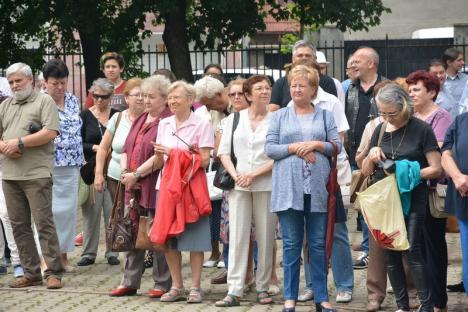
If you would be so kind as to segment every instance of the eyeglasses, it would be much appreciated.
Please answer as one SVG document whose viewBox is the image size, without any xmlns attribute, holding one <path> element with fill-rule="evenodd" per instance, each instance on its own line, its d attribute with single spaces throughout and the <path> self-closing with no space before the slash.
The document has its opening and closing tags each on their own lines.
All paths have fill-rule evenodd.
<svg viewBox="0 0 468 312">
<path fill-rule="evenodd" d="M 245 94 L 242 92 L 231 92 L 233 93 L 228 93 L 228 97 L 232 98 L 237 97 L 241 97 Z"/>
<path fill-rule="evenodd" d="M 110 98 L 111 96 L 111 94 L 107 94 L 103 95 L 93 93 L 93 98 L 97 100 L 99 99 L 104 100 L 106 100 Z"/>
<path fill-rule="evenodd" d="M 136 97 L 139 98 L 143 98 L 144 97 L 143 93 L 137 93 L 133 94 L 129 94 L 128 96 Z"/>
<path fill-rule="evenodd" d="M 179 101 L 184 98 L 186 98 L 186 96 L 169 96 L 167 99 L 167 100 L 172 102 L 173 101 Z"/>
<path fill-rule="evenodd" d="M 395 117 L 399 115 L 401 111 L 396 111 L 392 112 L 388 112 L 388 113 L 383 112 L 379 112 L 378 115 L 383 117 L 386 118 L 391 118 Z"/>
</svg>

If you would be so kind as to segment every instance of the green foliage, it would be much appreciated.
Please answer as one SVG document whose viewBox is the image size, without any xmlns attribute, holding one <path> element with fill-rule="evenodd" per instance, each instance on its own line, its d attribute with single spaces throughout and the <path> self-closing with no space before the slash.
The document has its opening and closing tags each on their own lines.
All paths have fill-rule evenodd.
<svg viewBox="0 0 468 312">
<path fill-rule="evenodd" d="M 291 54 L 294 43 L 300 39 L 297 35 L 289 33 L 288 34 L 284 34 L 281 38 L 281 48 L 280 52 L 283 54 Z"/>
</svg>

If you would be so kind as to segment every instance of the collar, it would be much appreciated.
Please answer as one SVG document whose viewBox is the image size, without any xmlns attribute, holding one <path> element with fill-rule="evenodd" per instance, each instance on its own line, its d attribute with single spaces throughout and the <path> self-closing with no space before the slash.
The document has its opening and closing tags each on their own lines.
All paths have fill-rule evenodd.
<svg viewBox="0 0 468 312">
<path fill-rule="evenodd" d="M 27 103 L 30 103 L 35 101 L 39 93 L 39 91 L 35 88 L 33 88 L 33 90 L 29 97 L 21 101 L 17 101 L 14 97 L 13 95 L 11 104 L 14 105 L 23 105 Z"/>
<path fill-rule="evenodd" d="M 460 79 L 461 73 L 462 72 L 457 72 L 455 76 L 452 76 L 454 77 L 448 75 L 447 73 L 446 76 L 446 80 L 449 79 L 449 80 L 453 80 Z"/>
<path fill-rule="evenodd" d="M 195 115 L 194 112 L 191 112 L 189 118 L 183 122 L 180 126 L 178 130 L 182 129 L 183 128 L 191 126 L 196 125 L 199 123 L 200 118 Z M 169 118 L 165 118 L 160 122 L 164 122 L 168 125 L 175 131 L 176 129 L 176 124 L 175 115 L 174 115 Z"/>
</svg>

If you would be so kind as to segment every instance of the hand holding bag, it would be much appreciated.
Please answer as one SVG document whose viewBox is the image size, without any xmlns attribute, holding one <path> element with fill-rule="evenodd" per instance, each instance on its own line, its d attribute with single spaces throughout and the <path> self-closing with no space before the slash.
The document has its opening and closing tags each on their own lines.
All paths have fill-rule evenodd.
<svg viewBox="0 0 468 312">
<path fill-rule="evenodd" d="M 213 181 L 213 185 L 222 190 L 229 190 L 233 189 L 235 185 L 235 181 L 229 173 L 224 167 L 222 163 L 221 163 L 214 176 Z M 234 115 L 231 138 L 231 160 L 235 167 L 237 164 L 237 160 L 234 154 L 233 141 L 234 132 L 236 129 L 239 122 L 240 115 L 237 111 Z"/>
</svg>

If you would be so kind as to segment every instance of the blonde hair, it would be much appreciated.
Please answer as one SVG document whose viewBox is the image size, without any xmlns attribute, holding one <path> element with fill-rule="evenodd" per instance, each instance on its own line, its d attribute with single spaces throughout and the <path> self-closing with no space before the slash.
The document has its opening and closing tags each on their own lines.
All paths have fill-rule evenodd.
<svg viewBox="0 0 468 312">
<path fill-rule="evenodd" d="M 125 96 L 128 96 L 131 90 L 136 87 L 140 87 L 142 84 L 142 79 L 137 77 L 136 77 L 128 80 L 127 81 L 125 84 L 124 92 L 123 92 Z"/>
<path fill-rule="evenodd" d="M 409 91 L 409 87 L 407 81 L 406 83 L 406 78 L 402 77 L 398 77 L 394 79 L 394 82 L 401 86 L 407 93 Z"/>
<path fill-rule="evenodd" d="M 295 65 L 290 71 L 288 75 L 288 81 L 289 85 L 290 85 L 293 79 L 301 77 L 306 78 L 309 84 L 315 91 L 313 97 L 314 98 L 315 98 L 318 91 L 319 81 L 319 74 L 317 70 L 308 66 L 304 65 Z"/>
</svg>

